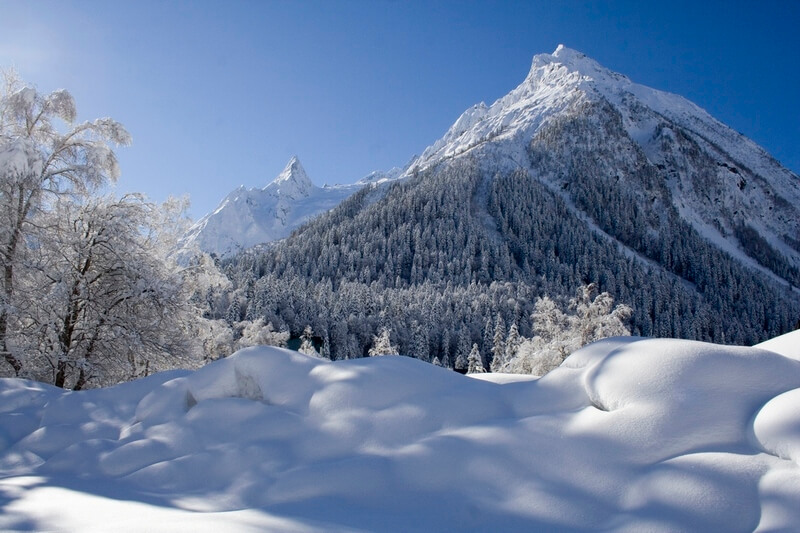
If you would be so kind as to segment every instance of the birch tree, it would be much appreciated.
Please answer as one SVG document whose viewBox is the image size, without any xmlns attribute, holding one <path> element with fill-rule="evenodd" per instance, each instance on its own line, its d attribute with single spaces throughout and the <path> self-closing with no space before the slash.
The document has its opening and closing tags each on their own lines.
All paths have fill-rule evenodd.
<svg viewBox="0 0 800 533">
<path fill-rule="evenodd" d="M 43 230 L 34 221 L 57 199 L 73 195 L 84 195 L 116 179 L 120 169 L 111 146 L 128 145 L 131 137 L 120 124 L 108 117 L 75 125 L 76 109 L 72 96 L 66 90 L 58 90 L 44 96 L 35 89 L 24 85 L 14 73 L 5 73 L 0 95 L 0 237 L 0 267 L 2 271 L 2 287 L 0 297 L 0 354 L 18 376 L 23 368 L 22 354 L 15 350 L 9 334 L 29 302 L 18 290 L 19 272 L 27 243 Z M 55 125 L 60 120 L 66 127 L 63 133 Z"/>
</svg>

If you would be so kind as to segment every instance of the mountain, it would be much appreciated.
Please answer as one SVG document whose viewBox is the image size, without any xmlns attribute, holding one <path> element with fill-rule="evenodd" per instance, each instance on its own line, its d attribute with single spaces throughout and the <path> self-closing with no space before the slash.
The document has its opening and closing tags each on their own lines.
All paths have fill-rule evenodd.
<svg viewBox="0 0 800 533">
<path fill-rule="evenodd" d="M 718 246 L 751 266 L 757 266 L 758 256 L 771 255 L 773 251 L 785 256 L 795 272 L 780 277 L 794 279 L 798 285 L 796 270 L 800 265 L 800 179 L 752 141 L 729 128 L 683 97 L 636 84 L 626 77 L 605 68 L 583 54 L 560 45 L 552 55 L 542 54 L 534 57 L 530 72 L 522 84 L 489 107 L 482 103 L 466 111 L 442 138 L 427 149 L 415 164 L 419 168 L 426 168 L 446 160 L 474 153 L 497 169 L 527 168 L 530 149 L 568 155 L 584 148 L 565 138 L 558 149 L 543 138 L 576 116 L 593 117 L 596 122 L 585 126 L 598 128 L 586 141 L 614 140 L 603 157 L 607 172 L 613 172 L 613 165 L 647 164 L 657 168 L 671 203 L 695 229 Z M 561 175 L 549 180 L 560 185 L 570 182 L 561 168 Z"/>
<path fill-rule="evenodd" d="M 399 169 L 384 173 L 375 172 L 355 184 L 318 187 L 311 182 L 296 155 L 288 163 L 282 172 L 264 188 L 247 188 L 241 186 L 230 193 L 220 204 L 215 211 L 205 216 L 190 228 L 180 245 L 186 250 L 197 249 L 223 257 L 228 256 L 257 245 L 284 239 L 296 228 L 320 214 L 334 207 L 366 184 L 388 179 L 400 173 Z"/>
<path fill-rule="evenodd" d="M 401 353 L 450 361 L 477 343 L 485 359 L 494 348 L 492 334 L 515 322 L 525 337 L 536 333 L 530 319 L 537 298 L 546 295 L 566 301 L 580 285 L 591 283 L 632 307 L 631 331 L 637 335 L 751 344 L 793 329 L 800 315 L 800 179 L 757 146 L 684 98 L 638 85 L 578 52 L 559 46 L 554 53 L 537 55 L 524 82 L 490 106 L 480 104 L 466 111 L 441 139 L 424 151 L 401 177 L 384 188 L 364 188 L 272 250 L 238 256 L 226 265 L 236 288 L 221 316 L 244 318 L 262 317 L 297 334 L 309 323 L 337 358 L 364 356 L 376 332 L 389 326 Z"/>
</svg>

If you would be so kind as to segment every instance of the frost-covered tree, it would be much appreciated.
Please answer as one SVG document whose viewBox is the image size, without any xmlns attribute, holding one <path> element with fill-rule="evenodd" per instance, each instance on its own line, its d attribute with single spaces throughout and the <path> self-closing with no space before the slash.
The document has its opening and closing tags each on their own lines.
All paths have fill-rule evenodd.
<svg viewBox="0 0 800 533">
<path fill-rule="evenodd" d="M 114 383 L 176 366 L 195 366 L 189 328 L 197 313 L 190 301 L 192 288 L 183 270 L 166 257 L 175 240 L 164 235 L 171 222 L 181 217 L 181 206 L 178 202 L 162 206 L 146 202 L 141 196 L 129 195 L 119 199 L 107 197 L 89 198 L 80 203 L 68 199 L 55 201 L 47 212 L 42 212 L 36 219 L 48 232 L 30 238 L 25 271 L 17 290 L 29 297 L 24 310 L 20 308 L 17 346 L 25 356 L 29 374 L 62 387 L 68 386 L 77 390 L 88 386 Z"/>
<path fill-rule="evenodd" d="M 491 372 L 500 372 L 505 363 L 505 356 L 506 348 L 505 344 L 506 338 L 506 332 L 505 323 L 499 312 L 496 316 L 492 351 Z"/>
<path fill-rule="evenodd" d="M 414 320 L 411 325 L 412 329 L 412 341 L 410 355 L 423 361 L 430 362 L 429 339 L 426 327 Z"/>
<path fill-rule="evenodd" d="M 462 327 L 459 333 L 459 337 L 454 368 L 461 371 L 466 371 L 468 364 L 468 359 L 470 351 L 470 341 L 468 332 L 466 327 Z"/>
<path fill-rule="evenodd" d="M 605 337 L 631 335 L 626 325 L 631 315 L 631 308 L 623 304 L 613 306 L 613 298 L 607 293 L 598 294 L 595 284 L 581 286 L 567 305 L 567 312 L 562 311 L 552 299 L 544 297 L 538 299 L 532 315 L 534 338 L 523 340 L 519 346 L 517 355 L 503 366 L 504 371 L 509 372 L 542 375 L 559 366 L 567 356 L 582 346 Z"/>
<path fill-rule="evenodd" d="M 597 284 L 591 283 L 579 288 L 575 297 L 570 300 L 569 310 L 574 312 L 574 323 L 579 335 L 581 346 L 602 338 L 614 336 L 628 336 L 630 332 L 626 325 L 632 314 L 632 309 L 624 304 L 614 305 L 614 301 L 610 294 L 606 292 L 598 294 Z"/>
<path fill-rule="evenodd" d="M 324 335 L 321 348 L 321 352 L 320 356 L 324 359 L 331 359 L 330 343 L 330 339 L 326 331 Z"/>
<path fill-rule="evenodd" d="M 368 351 L 369 356 L 396 355 L 399 351 L 391 344 L 390 335 L 390 330 L 387 328 L 382 328 L 379 334 L 373 337 L 373 345 Z"/>
<path fill-rule="evenodd" d="M 237 350 L 248 347 L 263 345 L 285 347 L 291 334 L 287 331 L 276 331 L 271 322 L 266 324 L 264 318 L 260 318 L 254 321 L 240 321 L 235 324 L 235 330 L 239 331 L 239 337 L 233 346 Z"/>
<path fill-rule="evenodd" d="M 509 361 L 516 357 L 519 346 L 522 341 L 516 322 L 511 325 L 506 341 L 504 361 Z"/>
<path fill-rule="evenodd" d="M 473 344 L 472 349 L 469 355 L 468 360 L 468 364 L 467 373 L 484 373 L 485 371 L 482 361 L 482 358 L 477 344 Z"/>
<path fill-rule="evenodd" d="M 196 340 L 199 344 L 203 355 L 204 362 L 209 362 L 223 358 L 231 354 L 234 350 L 234 334 L 233 330 L 227 322 L 221 319 L 214 319 L 198 318 L 194 325 L 193 333 Z"/>
<path fill-rule="evenodd" d="M 0 266 L 2 271 L 0 299 L 0 352 L 16 376 L 23 371 L 24 355 L 16 351 L 12 337 L 20 326 L 21 315 L 29 306 L 32 296 L 20 282 L 27 264 L 24 257 L 43 231 L 49 231 L 38 220 L 56 200 L 76 196 L 80 197 L 117 178 L 120 169 L 111 146 L 130 144 L 130 136 L 120 124 L 108 118 L 74 124 L 77 115 L 74 100 L 67 91 L 61 90 L 45 95 L 22 83 L 14 73 L 5 73 L 0 95 Z M 66 127 L 60 130 L 55 121 L 61 121 Z"/>
<path fill-rule="evenodd" d="M 298 350 L 299 352 L 304 354 L 309 355 L 316 357 L 320 357 L 319 352 L 314 348 L 313 341 L 313 331 L 311 326 L 307 325 L 304 329 L 301 338 L 301 344 Z"/>
</svg>

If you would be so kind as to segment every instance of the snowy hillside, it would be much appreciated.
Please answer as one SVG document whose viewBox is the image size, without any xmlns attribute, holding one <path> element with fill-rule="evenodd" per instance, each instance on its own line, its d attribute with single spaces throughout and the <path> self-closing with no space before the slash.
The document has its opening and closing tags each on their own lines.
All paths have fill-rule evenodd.
<svg viewBox="0 0 800 533">
<path fill-rule="evenodd" d="M 800 522 L 800 362 L 767 350 L 672 340 L 618 338 L 598 342 L 575 353 L 558 369 L 538 380 L 490 376 L 502 385 L 461 375 L 409 358 L 391 356 L 333 363 L 270 347 L 250 348 L 195 372 L 164 373 L 108 389 L 71 393 L 26 380 L 0 380 L 0 529 L 28 531 L 520 531 L 614 530 L 619 531 L 769 531 L 795 529 Z M 792 333 L 794 345 L 800 344 L 800 332 Z"/>
<path fill-rule="evenodd" d="M 361 182 L 355 184 L 318 187 L 311 182 L 297 157 L 293 157 L 282 172 L 268 185 L 262 189 L 240 187 L 230 193 L 220 204 L 214 212 L 205 216 L 192 227 L 182 241 L 183 249 L 194 248 L 221 256 L 227 256 L 259 244 L 280 240 L 288 236 L 296 228 L 321 213 L 331 209 L 363 186 Z"/>
</svg>

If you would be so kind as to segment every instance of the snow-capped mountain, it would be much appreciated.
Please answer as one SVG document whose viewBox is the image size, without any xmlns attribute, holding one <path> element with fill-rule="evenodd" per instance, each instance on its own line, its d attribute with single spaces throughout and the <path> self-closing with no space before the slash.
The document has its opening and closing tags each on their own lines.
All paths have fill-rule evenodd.
<svg viewBox="0 0 800 533">
<path fill-rule="evenodd" d="M 584 54 L 559 45 L 553 54 L 535 55 L 529 75 L 519 86 L 490 106 L 481 103 L 465 111 L 442 138 L 426 149 L 411 168 L 424 169 L 449 159 L 471 154 L 497 169 L 530 168 L 529 152 L 539 133 L 545 136 L 549 126 L 567 117 L 588 112 L 592 107 L 609 106 L 594 126 L 608 131 L 608 121 L 621 121 L 624 136 L 635 143 L 635 147 L 609 146 L 609 150 L 638 152 L 627 158 L 643 155 L 647 162 L 661 170 L 660 178 L 667 185 L 672 204 L 693 227 L 728 253 L 753 266 L 755 261 L 742 249 L 751 244 L 740 242 L 757 234 L 779 253 L 787 257 L 795 268 L 800 267 L 800 178 L 784 167 L 754 142 L 723 124 L 683 97 L 634 83 L 628 77 L 605 68 Z M 562 152 L 579 151 L 581 146 L 570 146 L 568 138 Z M 546 180 L 542 172 L 534 172 Z"/>
<path fill-rule="evenodd" d="M 404 169 L 396 167 L 388 171 L 374 171 L 357 182 L 350 184 L 318 187 L 311 182 L 297 156 L 293 156 L 279 175 L 263 189 L 239 187 L 226 196 L 215 211 L 205 216 L 193 225 L 181 241 L 181 255 L 190 254 L 195 249 L 222 257 L 229 256 L 257 245 L 269 243 L 286 238 L 291 232 L 306 222 L 331 209 L 366 185 L 380 185 L 398 178 L 403 174 Z"/>
<path fill-rule="evenodd" d="M 273 181 L 263 188 L 247 188 L 240 186 L 229 194 L 220 204 L 215 211 L 203 217 L 187 233 L 182 242 L 184 250 L 194 248 L 223 257 L 228 256 L 256 245 L 283 239 L 299 226 L 321 213 L 333 208 L 364 185 L 360 182 L 354 184 L 317 187 L 311 181 L 296 155 L 288 163 L 284 169 Z"/>
</svg>

